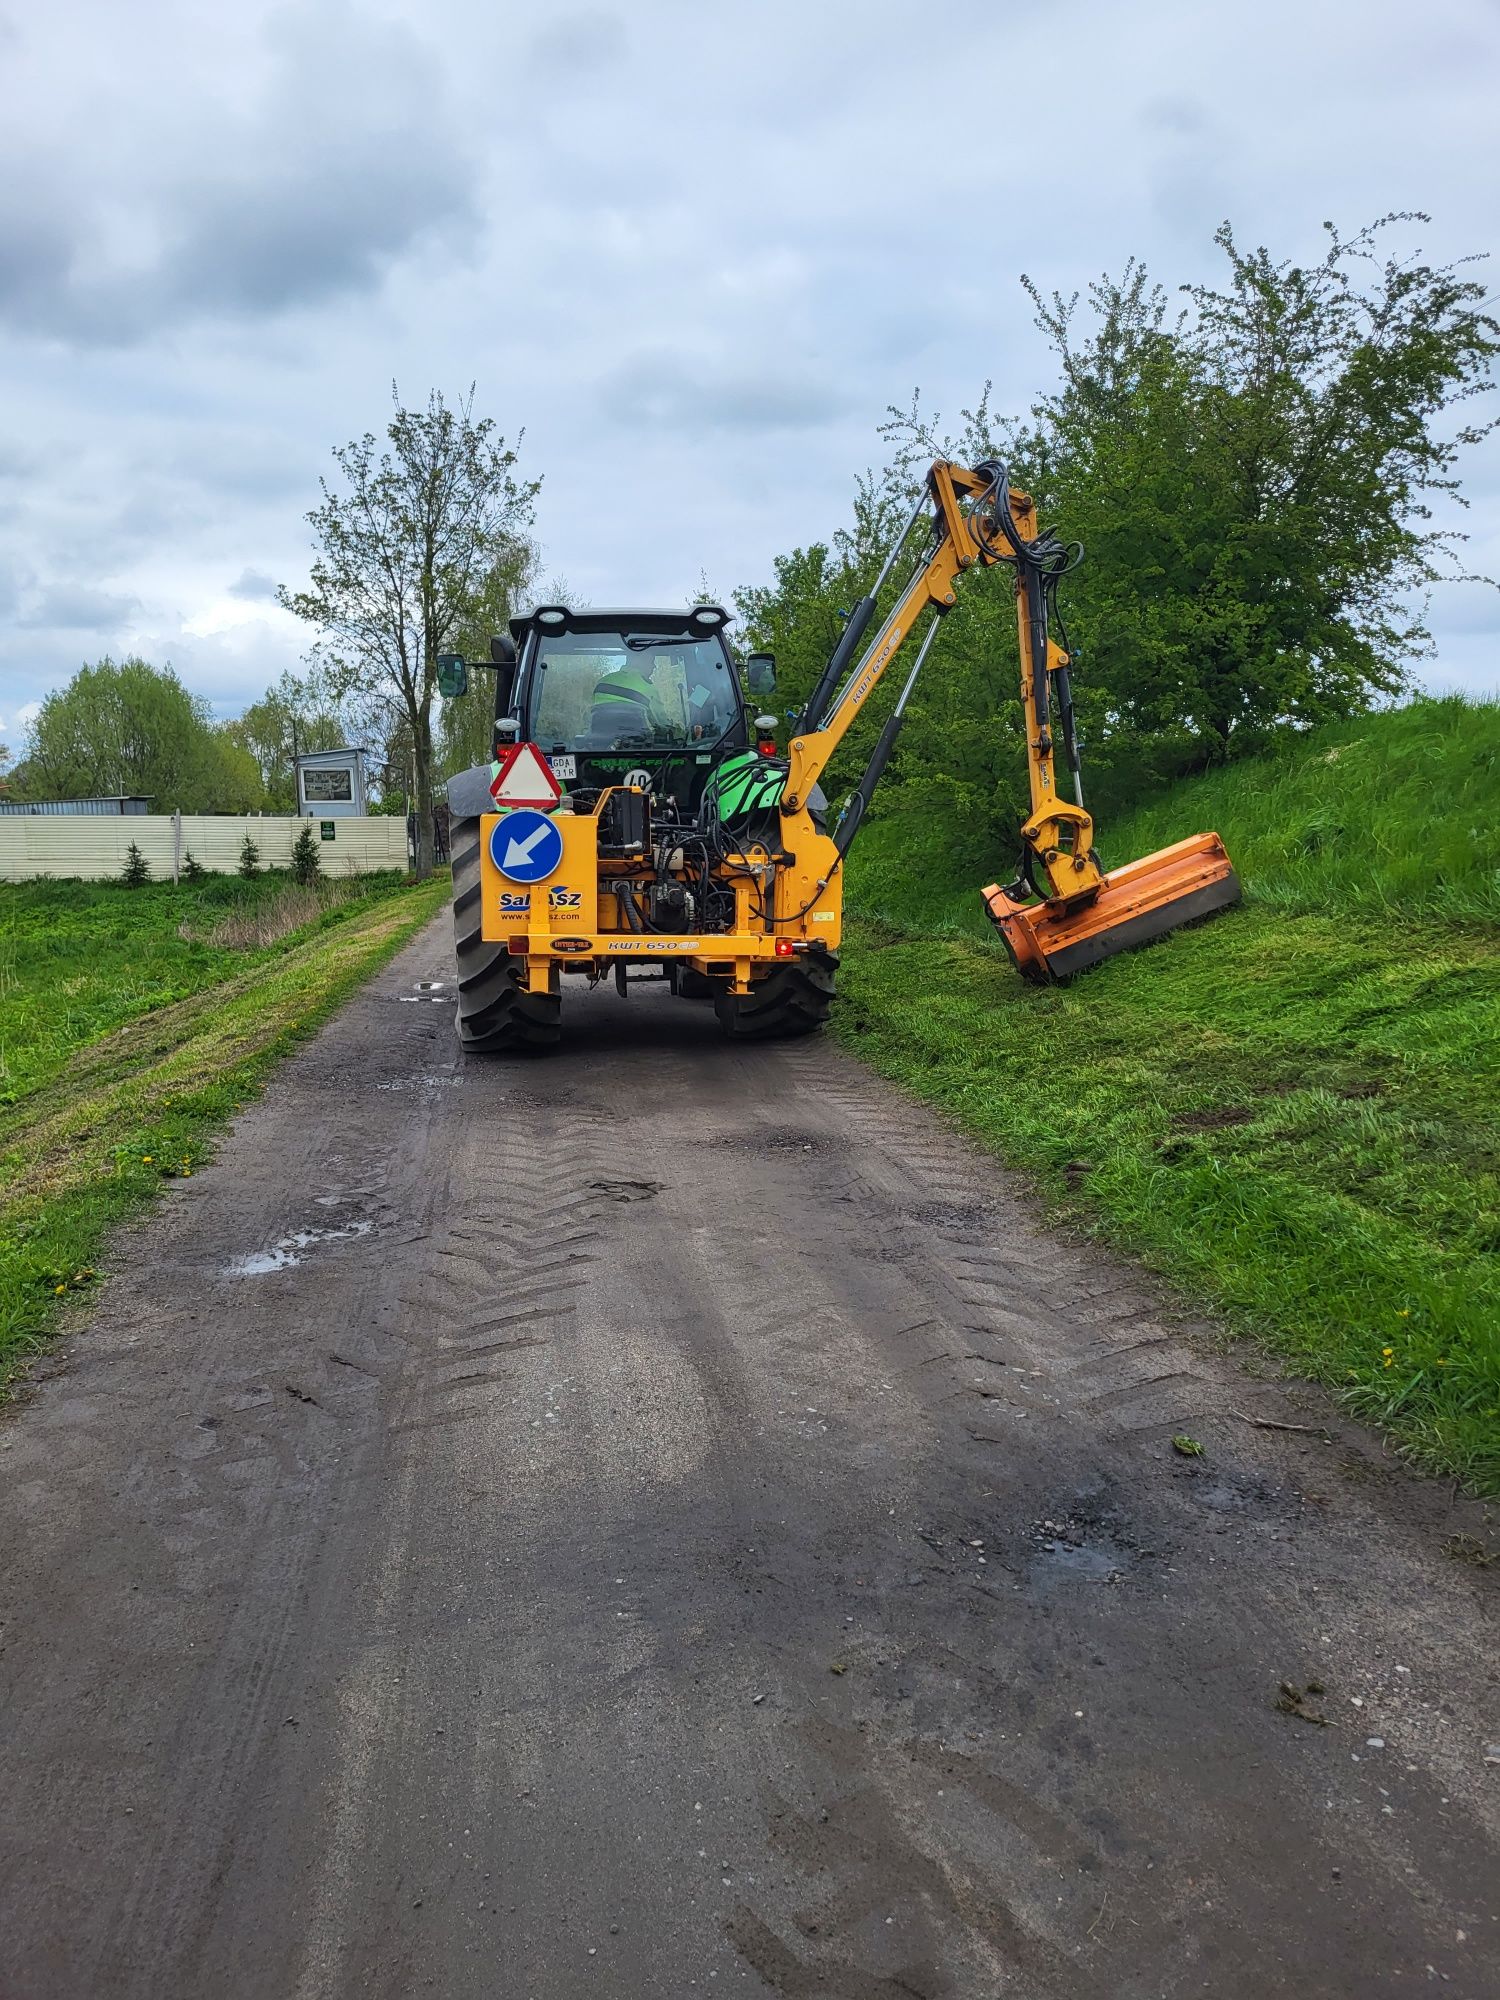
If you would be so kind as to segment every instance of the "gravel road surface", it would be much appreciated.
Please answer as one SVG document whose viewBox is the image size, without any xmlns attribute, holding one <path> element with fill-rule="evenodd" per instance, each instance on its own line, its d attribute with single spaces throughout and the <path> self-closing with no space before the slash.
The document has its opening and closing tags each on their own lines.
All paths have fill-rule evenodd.
<svg viewBox="0 0 1500 2000">
<path fill-rule="evenodd" d="M 1452 1557 L 1483 1524 L 1450 1487 L 1409 1481 L 1377 1443 L 1168 1318 L 1146 1280 L 1047 1230 L 995 1165 L 826 1041 L 744 1051 L 720 1041 L 709 1011 L 650 986 L 571 998 L 564 1051 L 528 1065 L 462 1062 L 455 1045 L 440 922 L 286 1065 L 216 1158 L 119 1245 L 108 1291 L 0 1423 L 0 1986 L 4 2000 L 342 2000 L 342 1996 L 641 2000 L 721 1993 L 841 2000 L 1027 2000 L 1488 1995 L 1500 1991 L 1494 1573 Z"/>
</svg>

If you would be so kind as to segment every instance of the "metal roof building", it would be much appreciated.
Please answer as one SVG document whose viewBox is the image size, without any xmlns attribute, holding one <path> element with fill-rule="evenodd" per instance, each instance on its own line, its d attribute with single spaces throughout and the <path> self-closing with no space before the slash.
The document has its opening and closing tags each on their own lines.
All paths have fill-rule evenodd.
<svg viewBox="0 0 1500 2000">
<path fill-rule="evenodd" d="M 151 802 L 150 795 L 118 795 L 118 796 L 48 801 L 20 801 L 0 800 L 0 814 L 11 816 L 100 816 L 145 815 Z"/>
</svg>

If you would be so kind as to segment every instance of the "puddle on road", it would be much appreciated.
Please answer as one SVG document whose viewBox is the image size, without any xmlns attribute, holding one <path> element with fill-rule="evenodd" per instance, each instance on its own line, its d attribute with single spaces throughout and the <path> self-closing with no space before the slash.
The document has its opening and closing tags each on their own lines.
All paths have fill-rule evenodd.
<svg viewBox="0 0 1500 2000">
<path fill-rule="evenodd" d="M 1127 1563 L 1119 1551 L 1061 1540 L 1049 1540 L 1036 1550 L 1031 1560 L 1032 1573 L 1039 1578 L 1054 1578 L 1088 1582 L 1106 1582 L 1125 1573 Z"/>
<path fill-rule="evenodd" d="M 447 982 L 440 980 L 417 981 L 414 991 L 397 996 L 401 1002 L 416 1004 L 426 1001 L 442 1004 L 448 1000 Z"/>
<path fill-rule="evenodd" d="M 225 1266 L 221 1275 L 233 1277 L 264 1275 L 299 1265 L 306 1251 L 322 1244 L 356 1239 L 372 1232 L 374 1225 L 370 1220 L 358 1220 L 336 1229 L 308 1229 L 295 1232 L 281 1239 L 266 1250 L 247 1254 Z"/>
</svg>

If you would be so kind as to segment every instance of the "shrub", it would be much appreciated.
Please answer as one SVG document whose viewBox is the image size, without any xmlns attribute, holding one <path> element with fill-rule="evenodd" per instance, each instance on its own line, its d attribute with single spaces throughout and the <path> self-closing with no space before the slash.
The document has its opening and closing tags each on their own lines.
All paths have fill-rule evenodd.
<svg viewBox="0 0 1500 2000">
<path fill-rule="evenodd" d="M 291 875 L 295 883 L 304 886 L 310 885 L 319 879 L 321 872 L 321 862 L 319 842 L 314 838 L 312 820 L 305 820 L 293 848 L 290 866 Z"/>
<path fill-rule="evenodd" d="M 185 850 L 180 872 L 182 879 L 193 882 L 204 879 L 208 872 L 204 867 L 192 854 L 190 850 Z"/>
<path fill-rule="evenodd" d="M 237 872 L 241 878 L 248 880 L 256 879 L 261 873 L 260 853 L 257 845 L 247 832 L 242 845 Z"/>
<path fill-rule="evenodd" d="M 151 881 L 151 870 L 150 865 L 135 842 L 130 841 L 125 864 L 119 879 L 125 886 L 136 887 L 141 886 Z"/>
</svg>

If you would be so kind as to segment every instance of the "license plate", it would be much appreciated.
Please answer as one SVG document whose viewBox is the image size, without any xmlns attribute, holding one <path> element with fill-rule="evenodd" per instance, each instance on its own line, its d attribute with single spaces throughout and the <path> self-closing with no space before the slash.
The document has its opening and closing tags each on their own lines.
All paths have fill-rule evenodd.
<svg viewBox="0 0 1500 2000">
<path fill-rule="evenodd" d="M 575 779 L 577 774 L 576 769 L 576 758 L 570 754 L 558 754 L 549 757 L 547 761 L 555 777 L 562 779 Z"/>
</svg>

